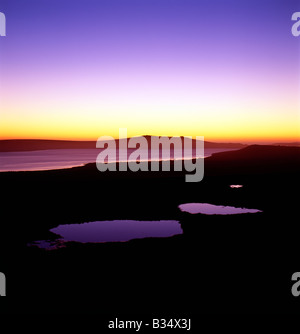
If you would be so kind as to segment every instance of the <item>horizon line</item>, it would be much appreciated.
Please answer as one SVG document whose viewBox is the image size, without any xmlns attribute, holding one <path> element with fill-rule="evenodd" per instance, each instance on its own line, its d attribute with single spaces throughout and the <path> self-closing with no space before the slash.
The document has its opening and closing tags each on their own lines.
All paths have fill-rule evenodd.
<svg viewBox="0 0 300 334">
<path fill-rule="evenodd" d="M 264 144 L 271 143 L 275 144 L 288 143 L 300 143 L 300 138 L 280 138 L 264 139 L 260 138 L 254 139 L 235 139 L 225 138 L 205 139 L 204 135 L 204 142 L 221 143 L 247 144 L 245 145 L 253 144 Z M 72 142 L 96 142 L 100 136 L 96 139 L 85 139 L 79 138 L 81 139 L 61 138 L 31 138 L 33 137 L 27 138 L 14 138 L 16 137 L 10 138 L 0 138 L 0 141 L 49 141 Z M 157 135 L 153 135 L 145 134 L 147 135 L 128 136 L 127 139 L 141 137 L 170 137 L 168 138 L 175 137 L 189 137 L 187 136 L 183 136 Z M 116 140 L 122 139 L 121 137 L 110 136 Z M 196 140 L 195 135 L 191 138 Z"/>
</svg>

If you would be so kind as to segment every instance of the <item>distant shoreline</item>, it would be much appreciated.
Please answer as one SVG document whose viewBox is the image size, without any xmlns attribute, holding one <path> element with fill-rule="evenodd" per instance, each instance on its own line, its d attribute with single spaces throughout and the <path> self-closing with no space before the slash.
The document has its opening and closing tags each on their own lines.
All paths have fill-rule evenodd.
<svg viewBox="0 0 300 334">
<path fill-rule="evenodd" d="M 220 165 L 213 168 L 215 171 L 219 169 L 225 171 L 225 166 L 229 163 L 228 171 L 231 174 L 239 174 L 241 171 L 241 165 L 247 169 L 247 174 L 255 173 L 263 167 L 260 163 L 265 162 L 270 168 L 269 172 L 274 168 L 288 164 L 290 169 L 293 170 L 299 161 L 300 157 L 300 147 L 296 146 L 264 145 L 250 145 L 241 149 L 227 149 L 223 151 L 215 152 L 206 157 L 205 156 L 206 164 Z M 90 162 L 82 162 L 74 163 L 74 160 L 70 166 L 55 166 L 52 168 L 45 168 L 26 170 L 4 170 L 0 171 L 1 174 L 5 173 L 28 172 L 34 171 L 37 172 L 53 172 L 61 170 L 83 170 L 90 169 L 90 166 L 95 166 L 96 164 L 94 161 Z M 107 173 L 100 173 L 97 170 L 97 174 L 103 174 L 107 175 Z M 170 161 L 175 161 L 171 156 Z M 240 162 L 236 164 L 236 158 Z M 148 172 L 142 172 L 143 176 Z M 121 162 L 117 161 L 118 165 Z M 259 164 L 260 168 L 257 168 Z"/>
<path fill-rule="evenodd" d="M 60 149 L 96 149 L 96 141 L 82 141 L 60 140 L 55 140 L 15 139 L 9 140 L 0 140 L 0 152 L 14 152 L 35 151 L 39 150 Z M 243 148 L 249 145 L 238 143 L 218 143 L 205 141 L 204 144 L 206 148 L 231 148 L 236 149 Z M 144 136 L 148 142 L 151 140 L 151 136 Z M 118 139 L 116 139 L 117 145 L 118 147 Z M 195 139 L 192 140 L 195 142 Z"/>
<path fill-rule="evenodd" d="M 89 163 L 95 163 L 98 155 L 102 150 L 98 148 L 88 149 L 79 149 L 74 148 L 70 149 L 53 149 L 29 151 L 22 151 L 0 152 L 0 172 L 15 172 L 38 171 L 65 169 L 76 167 L 81 167 Z M 214 148 L 212 149 L 206 148 L 203 156 L 197 156 L 195 151 L 193 151 L 193 156 L 188 156 L 183 159 L 186 160 L 197 158 L 206 158 L 217 153 L 238 150 L 237 148 Z M 121 162 L 136 161 L 129 158 L 135 150 L 136 149 L 128 149 L 126 157 L 117 150 L 117 156 L 116 163 Z M 155 158 L 151 159 L 151 152 L 148 150 L 148 159 L 143 161 L 157 161 L 167 160 L 174 161 L 174 156 L 172 152 L 169 159 L 157 159 Z"/>
<path fill-rule="evenodd" d="M 84 141 L 62 140 L 33 139 L 6 139 L 4 140 L 0 140 L 0 152 L 13 152 L 36 151 L 40 150 L 61 149 L 96 149 L 96 141 Z M 224 143 L 205 141 L 204 144 L 205 148 L 211 149 L 216 148 L 226 148 L 239 149 L 255 144 L 261 145 L 280 146 L 291 146 L 300 147 L 300 141 L 282 143 L 284 142 L 264 144 L 258 143 Z M 145 136 L 148 142 L 150 141 L 152 136 Z M 116 139 L 117 145 L 118 147 L 118 139 Z"/>
</svg>

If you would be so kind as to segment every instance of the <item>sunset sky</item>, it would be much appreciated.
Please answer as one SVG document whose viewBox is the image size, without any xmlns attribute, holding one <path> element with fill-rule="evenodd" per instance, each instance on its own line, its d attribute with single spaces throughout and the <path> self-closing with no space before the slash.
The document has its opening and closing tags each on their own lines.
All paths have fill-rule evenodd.
<svg viewBox="0 0 300 334">
<path fill-rule="evenodd" d="M 6 15 L 7 27 L 7 37 L 0 37 L 0 139 L 22 138 L 79 139 L 93 140 L 103 135 L 118 136 L 119 128 L 128 128 L 128 135 L 173 135 L 204 136 L 206 140 L 247 142 L 292 141 L 300 139 L 300 37 L 295 37 L 291 34 L 292 14 L 300 10 L 299 0 L 25 0 L 1 0 L 0 11 Z"/>
</svg>

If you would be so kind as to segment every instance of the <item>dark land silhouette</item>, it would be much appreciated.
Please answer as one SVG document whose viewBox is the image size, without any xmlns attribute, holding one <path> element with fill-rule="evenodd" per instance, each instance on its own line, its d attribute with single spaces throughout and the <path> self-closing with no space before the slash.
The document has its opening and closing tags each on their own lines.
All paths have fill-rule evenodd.
<svg viewBox="0 0 300 334">
<path fill-rule="evenodd" d="M 82 141 L 60 140 L 53 140 L 31 139 L 13 139 L 11 140 L 0 140 L 0 152 L 10 152 L 33 151 L 39 150 L 60 149 L 96 149 L 96 141 Z M 245 147 L 246 145 L 238 143 L 218 143 L 205 141 L 205 147 L 208 148 L 232 148 L 232 149 Z M 149 148 L 151 143 L 151 137 L 156 137 L 147 135 L 143 136 L 147 141 Z M 120 140 L 116 139 L 116 146 L 119 147 L 119 141 Z M 193 139 L 193 144 L 195 144 L 195 139 Z M 128 137 L 127 141 L 131 139 Z M 180 137 L 181 139 L 184 137 Z"/>
<path fill-rule="evenodd" d="M 99 172 L 94 164 L 62 170 L 0 173 L 2 189 L 1 230 L 1 271 L 7 273 L 7 297 L 1 304 L 4 313 L 78 313 L 175 315 L 209 313 L 295 313 L 300 310 L 300 301 L 291 294 L 291 275 L 299 269 L 299 190 L 300 147 L 252 145 L 239 150 L 215 154 L 205 160 L 204 179 L 198 183 L 185 183 L 185 172 Z M 120 243 L 88 244 L 68 243 L 67 247 L 49 251 L 35 247 L 26 247 L 29 242 L 56 237 L 48 230 L 58 225 L 112 219 L 158 220 L 169 219 L 179 220 L 184 234 L 166 238 L 149 238 Z M 260 209 L 262 213 L 230 215 L 208 215 L 183 213 L 178 208 L 178 204 L 196 202 Z M 242 188 L 230 189 L 231 184 L 242 184 Z"/>
</svg>

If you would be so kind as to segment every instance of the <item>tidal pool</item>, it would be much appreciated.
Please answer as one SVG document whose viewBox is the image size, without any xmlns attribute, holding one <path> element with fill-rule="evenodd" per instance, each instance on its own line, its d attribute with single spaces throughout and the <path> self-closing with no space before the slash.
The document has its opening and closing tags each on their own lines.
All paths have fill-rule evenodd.
<svg viewBox="0 0 300 334">
<path fill-rule="evenodd" d="M 182 233 L 181 227 L 178 221 L 172 220 L 150 221 L 124 220 L 115 220 L 111 221 L 97 221 L 80 224 L 60 225 L 57 227 L 50 230 L 52 232 L 62 237 L 64 241 L 73 241 L 85 243 L 86 242 L 113 242 L 128 241 L 134 239 L 150 237 L 168 237 L 173 235 Z"/>
<path fill-rule="evenodd" d="M 168 237 L 183 233 L 179 221 L 173 220 L 148 221 L 128 220 L 113 220 L 111 221 L 97 221 L 78 224 L 60 225 L 50 230 L 50 231 L 59 237 L 55 240 L 51 241 L 47 240 L 42 240 L 32 243 L 31 246 L 36 246 L 40 248 L 53 249 L 64 247 L 66 242 L 70 241 L 84 243 L 124 242 L 135 239 L 154 237 Z"/>
<path fill-rule="evenodd" d="M 215 205 L 206 203 L 185 203 L 187 204 L 183 204 L 179 205 L 179 209 L 183 212 L 187 212 L 191 214 L 195 214 L 216 215 L 229 215 L 236 214 L 251 213 L 255 213 L 262 212 L 261 210 L 244 208 L 240 208 L 236 207 L 228 206 Z"/>
</svg>

